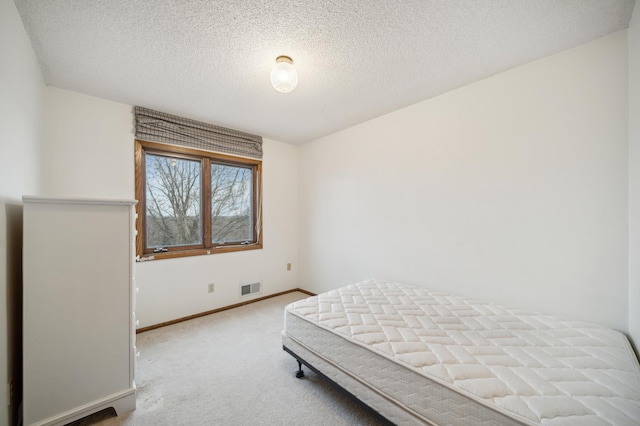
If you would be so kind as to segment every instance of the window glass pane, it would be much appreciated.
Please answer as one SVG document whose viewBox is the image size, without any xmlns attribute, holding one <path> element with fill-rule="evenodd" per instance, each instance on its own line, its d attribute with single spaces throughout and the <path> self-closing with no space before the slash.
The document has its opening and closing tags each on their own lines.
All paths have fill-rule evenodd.
<svg viewBox="0 0 640 426">
<path fill-rule="evenodd" d="M 242 242 L 254 240 L 253 214 L 253 190 L 252 169 L 248 167 L 231 166 L 211 163 L 211 207 L 212 211 L 211 220 L 211 235 L 212 243 Z"/>
<path fill-rule="evenodd" d="M 147 153 L 145 157 L 146 161 L 146 243 L 149 248 L 167 247 L 202 244 L 201 207 L 201 162 L 199 161 L 152 154 Z"/>
</svg>

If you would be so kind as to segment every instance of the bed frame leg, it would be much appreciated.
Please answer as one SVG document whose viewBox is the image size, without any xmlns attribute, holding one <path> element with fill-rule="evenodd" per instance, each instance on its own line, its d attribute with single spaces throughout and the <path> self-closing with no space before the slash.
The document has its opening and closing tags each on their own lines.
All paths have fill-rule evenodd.
<svg viewBox="0 0 640 426">
<path fill-rule="evenodd" d="M 302 365 L 300 361 L 296 361 L 298 362 L 298 371 L 296 373 L 296 378 L 300 378 L 304 377 L 304 373 L 302 369 Z"/>
</svg>

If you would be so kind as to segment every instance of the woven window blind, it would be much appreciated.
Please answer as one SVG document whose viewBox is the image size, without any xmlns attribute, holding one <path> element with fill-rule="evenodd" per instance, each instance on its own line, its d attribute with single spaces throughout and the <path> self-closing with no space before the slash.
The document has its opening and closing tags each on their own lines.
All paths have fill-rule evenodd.
<svg viewBox="0 0 640 426">
<path fill-rule="evenodd" d="M 145 141 L 167 143 L 250 158 L 261 159 L 263 154 L 262 147 L 262 137 L 173 115 L 164 113 L 141 107 L 135 105 L 134 109 L 135 121 L 135 138 Z"/>
</svg>

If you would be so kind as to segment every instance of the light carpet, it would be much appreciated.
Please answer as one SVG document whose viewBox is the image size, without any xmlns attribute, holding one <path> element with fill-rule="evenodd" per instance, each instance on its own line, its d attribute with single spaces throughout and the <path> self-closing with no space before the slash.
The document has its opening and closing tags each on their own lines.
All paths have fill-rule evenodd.
<svg viewBox="0 0 640 426">
<path fill-rule="evenodd" d="M 138 334 L 137 345 L 141 354 L 136 371 L 137 395 L 137 410 L 117 418 L 111 410 L 74 422 L 73 426 L 155 425 L 382 425 L 379 420 L 341 391 L 305 367 L 305 377 L 301 379 L 294 378 L 297 367 L 295 359 L 282 350 L 281 339 L 285 305 L 308 296 L 298 291 L 240 307 Z"/>
</svg>

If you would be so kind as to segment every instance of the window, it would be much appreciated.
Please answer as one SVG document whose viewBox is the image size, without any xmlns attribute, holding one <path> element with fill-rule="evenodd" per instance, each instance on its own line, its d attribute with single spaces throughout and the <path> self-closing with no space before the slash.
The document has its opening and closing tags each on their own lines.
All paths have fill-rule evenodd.
<svg viewBox="0 0 640 426">
<path fill-rule="evenodd" d="M 260 217 L 261 209 L 260 187 L 261 175 L 261 160 L 235 157 L 179 146 L 147 142 L 137 140 L 135 146 L 136 196 L 139 202 L 137 209 L 137 254 L 142 257 L 152 256 L 156 259 L 255 249 L 262 248 L 261 225 Z"/>
</svg>

